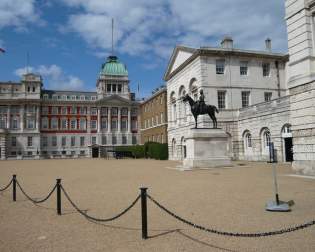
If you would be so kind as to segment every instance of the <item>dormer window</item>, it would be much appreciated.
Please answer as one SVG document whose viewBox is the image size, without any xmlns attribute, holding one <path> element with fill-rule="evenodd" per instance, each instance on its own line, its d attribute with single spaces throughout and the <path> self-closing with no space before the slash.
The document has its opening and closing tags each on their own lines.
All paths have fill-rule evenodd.
<svg viewBox="0 0 315 252">
<path fill-rule="evenodd" d="M 43 97 L 43 99 L 47 100 L 48 98 L 48 94 L 44 94 Z"/>
</svg>

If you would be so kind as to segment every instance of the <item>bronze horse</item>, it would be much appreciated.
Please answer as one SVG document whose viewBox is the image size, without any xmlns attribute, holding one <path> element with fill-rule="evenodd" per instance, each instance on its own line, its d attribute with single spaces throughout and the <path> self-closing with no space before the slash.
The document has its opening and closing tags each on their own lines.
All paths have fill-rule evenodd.
<svg viewBox="0 0 315 252">
<path fill-rule="evenodd" d="M 217 128 L 217 122 L 215 114 L 216 113 L 214 112 L 219 113 L 219 112 L 216 106 L 210 105 L 204 105 L 200 110 L 199 104 L 200 103 L 195 101 L 187 94 L 181 99 L 185 102 L 187 102 L 188 101 L 190 105 L 192 114 L 193 114 L 195 121 L 195 128 L 197 128 L 197 119 L 199 115 L 208 114 L 211 119 L 212 119 L 213 123 L 213 128 Z"/>
</svg>

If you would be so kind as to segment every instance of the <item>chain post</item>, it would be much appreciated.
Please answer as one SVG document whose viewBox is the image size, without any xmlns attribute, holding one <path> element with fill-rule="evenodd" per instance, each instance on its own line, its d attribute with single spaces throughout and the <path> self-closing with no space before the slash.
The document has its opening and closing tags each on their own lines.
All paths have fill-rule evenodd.
<svg viewBox="0 0 315 252">
<path fill-rule="evenodd" d="M 61 179 L 56 179 L 57 199 L 57 214 L 60 215 L 61 215 Z"/>
<path fill-rule="evenodd" d="M 13 201 L 16 201 L 16 175 L 14 174 L 12 179 L 13 183 Z"/>
<path fill-rule="evenodd" d="M 147 223 L 147 188 L 142 187 L 141 189 L 140 187 L 141 193 L 141 208 L 142 226 L 142 239 L 146 239 L 148 238 Z"/>
</svg>

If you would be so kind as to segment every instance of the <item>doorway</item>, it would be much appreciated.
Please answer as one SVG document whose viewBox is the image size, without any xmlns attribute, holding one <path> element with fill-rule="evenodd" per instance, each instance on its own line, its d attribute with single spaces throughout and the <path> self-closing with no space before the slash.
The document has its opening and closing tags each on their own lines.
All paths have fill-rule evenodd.
<svg viewBox="0 0 315 252">
<path fill-rule="evenodd" d="M 293 144 L 292 137 L 290 138 L 284 138 L 284 142 L 285 154 L 285 161 L 288 162 L 292 162 L 293 160 Z"/>
<path fill-rule="evenodd" d="M 92 150 L 92 158 L 98 158 L 99 156 L 99 148 L 97 147 L 93 147 Z"/>
</svg>

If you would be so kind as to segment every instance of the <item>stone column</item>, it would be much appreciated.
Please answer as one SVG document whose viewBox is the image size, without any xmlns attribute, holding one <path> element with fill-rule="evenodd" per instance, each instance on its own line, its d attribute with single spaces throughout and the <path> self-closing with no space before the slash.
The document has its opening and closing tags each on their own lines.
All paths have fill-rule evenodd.
<svg viewBox="0 0 315 252">
<path fill-rule="evenodd" d="M 25 104 L 21 105 L 20 110 L 20 130 L 23 131 L 24 129 L 24 123 L 25 109 L 25 105 L 23 105 Z"/>
<path fill-rule="evenodd" d="M 101 108 L 99 107 L 97 111 L 98 115 L 97 113 L 97 121 L 98 123 L 97 126 L 98 124 L 97 128 L 98 126 L 97 131 L 99 134 L 101 130 L 101 113 L 100 112 Z"/>
<path fill-rule="evenodd" d="M 122 108 L 118 107 L 118 133 L 122 132 L 121 131 L 121 109 Z"/>
<path fill-rule="evenodd" d="M 11 109 L 10 105 L 8 105 L 7 112 L 7 129 L 10 129 L 10 117 Z"/>
<path fill-rule="evenodd" d="M 40 106 L 36 106 L 36 128 L 39 132 L 39 127 L 40 113 Z"/>
<path fill-rule="evenodd" d="M 131 133 L 131 109 L 132 108 L 128 107 L 128 124 L 127 122 L 128 126 L 128 133 Z"/>
<path fill-rule="evenodd" d="M 107 132 L 110 133 L 111 131 L 111 107 L 108 107 L 108 117 L 107 124 L 108 128 L 107 126 Z"/>
</svg>

